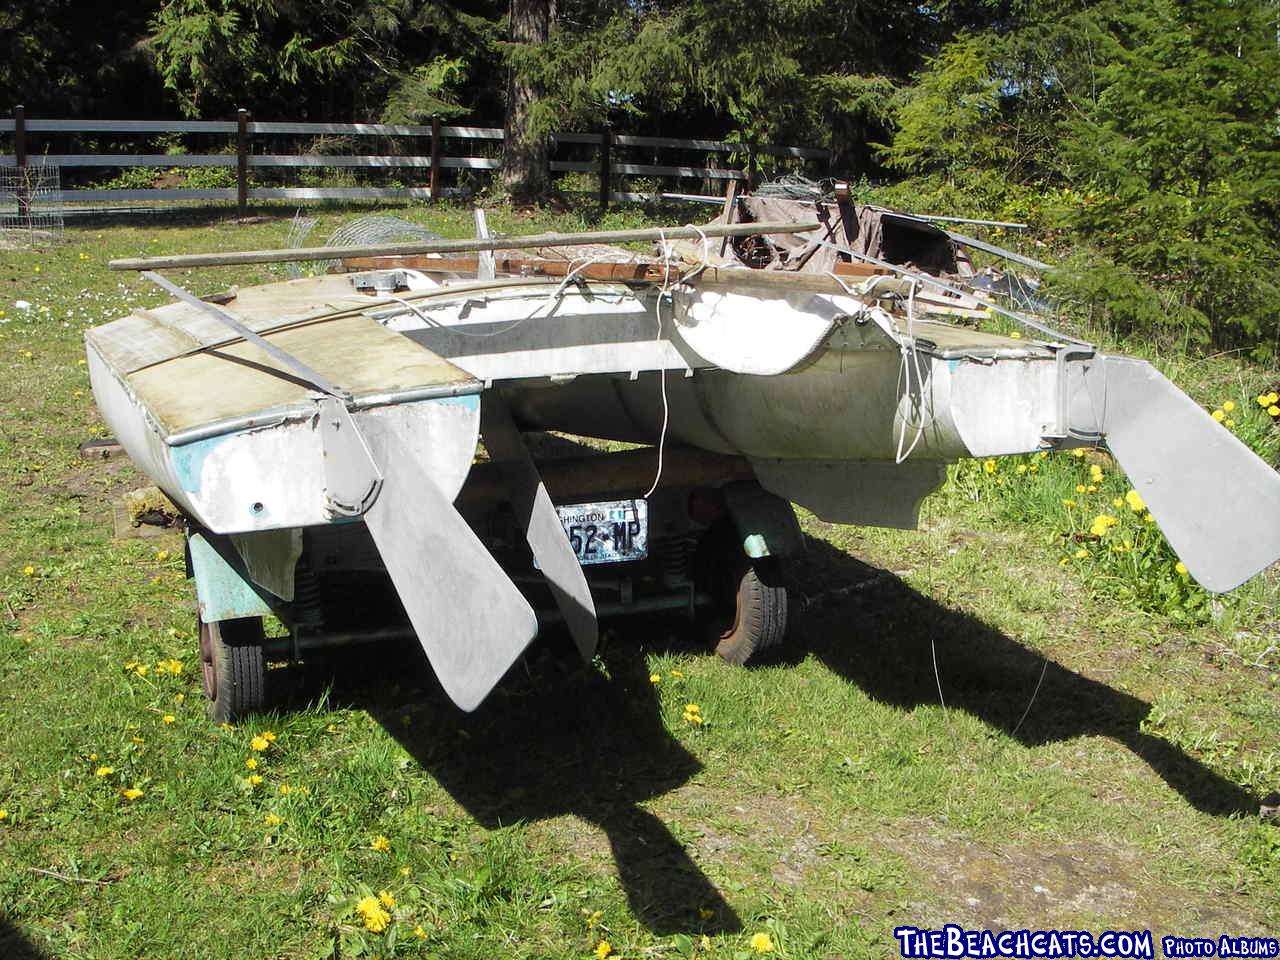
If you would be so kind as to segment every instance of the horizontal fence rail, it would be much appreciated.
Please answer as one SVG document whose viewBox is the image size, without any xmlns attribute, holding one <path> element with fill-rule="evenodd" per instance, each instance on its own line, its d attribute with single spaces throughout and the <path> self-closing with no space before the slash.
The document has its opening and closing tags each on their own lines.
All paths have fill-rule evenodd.
<svg viewBox="0 0 1280 960">
<path fill-rule="evenodd" d="M 236 201 L 243 215 L 250 200 L 399 199 L 430 199 L 469 192 L 463 187 L 445 187 L 441 182 L 441 170 L 495 171 L 501 168 L 501 156 L 444 153 L 446 141 L 470 142 L 492 153 L 505 141 L 503 128 L 445 124 L 435 119 L 430 125 L 255 121 L 242 109 L 233 121 L 27 119 L 23 107 L 15 108 L 13 118 L 0 118 L 0 136 L 10 135 L 14 152 L 0 155 L 0 167 L 24 167 L 44 163 L 64 168 L 235 169 L 235 186 L 205 187 L 154 186 L 130 189 L 98 188 L 63 189 L 65 198 L 89 202 L 152 200 L 209 200 Z M 601 206 L 613 200 L 647 199 L 657 196 L 701 200 L 720 199 L 706 188 L 731 180 L 754 185 L 761 156 L 826 166 L 832 153 L 822 148 L 755 144 L 718 140 L 626 135 L 607 130 L 596 133 L 556 133 L 550 138 L 554 148 L 589 154 L 590 159 L 550 159 L 548 166 L 551 173 L 598 173 Z M 103 134 L 116 136 L 205 135 L 230 138 L 225 153 L 48 153 L 32 151 L 33 135 Z M 430 181 L 419 186 L 289 187 L 251 186 L 250 170 L 323 169 L 425 171 Z M 429 141 L 429 152 L 383 153 L 265 152 L 265 138 L 294 137 L 384 137 Z M 672 191 L 645 192 L 627 189 L 622 177 L 638 177 L 676 182 Z M 662 150 L 703 154 L 703 163 L 658 162 Z M 702 180 L 703 193 L 680 193 L 680 180 Z M 625 151 L 646 151 L 653 162 L 633 162 L 617 155 Z M 718 156 L 746 161 L 736 166 L 716 166 Z"/>
</svg>

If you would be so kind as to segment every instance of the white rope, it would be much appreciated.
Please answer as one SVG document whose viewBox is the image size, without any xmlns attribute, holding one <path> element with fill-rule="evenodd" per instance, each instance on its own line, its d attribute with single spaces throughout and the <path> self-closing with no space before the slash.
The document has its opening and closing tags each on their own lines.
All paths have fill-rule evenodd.
<svg viewBox="0 0 1280 960">
<path fill-rule="evenodd" d="M 661 227 L 659 233 L 659 242 L 664 269 L 663 281 L 655 303 L 656 332 L 655 343 L 660 343 L 662 338 L 662 322 L 661 313 L 662 303 L 671 289 L 671 270 L 672 250 Z M 659 371 L 663 414 L 658 446 L 658 464 L 653 483 L 643 496 L 647 501 L 659 485 L 663 471 L 665 442 L 669 421 L 669 403 L 665 377 L 666 369 L 663 365 Z"/>
<path fill-rule="evenodd" d="M 902 362 L 899 373 L 899 385 L 903 387 L 899 400 L 900 407 L 905 403 L 909 408 L 912 395 L 912 367 L 915 372 L 915 386 L 919 394 L 919 402 L 922 408 L 925 402 L 925 378 L 913 332 L 915 298 L 917 281 L 912 278 L 907 305 L 907 330 L 905 340 L 899 330 L 899 343 Z M 898 419 L 899 427 L 895 463 L 902 464 L 916 448 L 932 418 L 926 419 L 922 410 L 916 415 L 914 425 L 908 416 L 900 412 Z M 904 452 L 903 448 L 908 427 L 915 425 L 916 433 L 910 445 Z"/>
<path fill-rule="evenodd" d="M 570 268 L 561 282 L 551 296 L 557 299 L 562 296 L 563 292 L 569 283 L 576 279 L 578 273 L 595 263 L 606 262 L 604 256 L 600 255 L 596 255 L 585 259 L 575 267 L 576 260 L 570 260 Z"/>
</svg>

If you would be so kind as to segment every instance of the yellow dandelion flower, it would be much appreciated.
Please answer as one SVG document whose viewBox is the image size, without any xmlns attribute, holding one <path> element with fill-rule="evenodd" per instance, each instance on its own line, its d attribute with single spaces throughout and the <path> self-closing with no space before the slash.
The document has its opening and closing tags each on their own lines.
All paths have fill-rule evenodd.
<svg viewBox="0 0 1280 960">
<path fill-rule="evenodd" d="M 391 916 L 382 906 L 376 897 L 370 895 L 363 898 L 356 904 L 356 911 L 363 921 L 365 928 L 372 932 L 379 933 L 385 930 L 391 920 Z"/>
<path fill-rule="evenodd" d="M 1091 479 L 1095 482 L 1099 482 L 1103 479 L 1104 473 L 1101 467 L 1095 463 L 1090 466 L 1090 473 Z"/>
<path fill-rule="evenodd" d="M 996 473 L 998 468 L 997 461 L 994 459 L 988 459 L 983 462 L 983 471 L 989 475 L 992 475 Z"/>
<path fill-rule="evenodd" d="M 375 851 L 383 853 L 390 851 L 391 847 L 390 841 L 384 835 L 377 835 L 370 843 L 370 848 Z"/>
<path fill-rule="evenodd" d="M 774 944 L 769 934 L 764 932 L 759 932 L 751 936 L 750 945 L 753 950 L 758 953 L 766 953 L 774 951 Z"/>
<path fill-rule="evenodd" d="M 133 787 L 122 789 L 121 794 L 126 800 L 133 801 L 139 799 L 144 795 L 144 791 L 134 785 Z"/>
<path fill-rule="evenodd" d="M 259 764 L 258 760 L 253 757 L 249 757 L 244 762 L 244 766 L 248 769 L 253 770 L 257 768 Z"/>
<path fill-rule="evenodd" d="M 400 875 L 404 877 L 408 877 L 411 872 L 411 868 L 407 866 L 402 866 L 399 870 Z"/>
<path fill-rule="evenodd" d="M 1085 449 L 1077 447 L 1072 449 L 1071 454 L 1078 459 L 1085 457 Z"/>
<path fill-rule="evenodd" d="M 141 737 L 137 736 L 131 736 L 131 742 L 135 743 L 140 745 L 145 743 L 145 739 Z"/>
<path fill-rule="evenodd" d="M 425 939 L 427 935 L 426 930 L 420 925 L 416 925 L 413 931 L 414 936 L 419 939 Z"/>
<path fill-rule="evenodd" d="M 1059 566 L 1066 566 L 1069 562 L 1068 558 L 1060 558 Z"/>
<path fill-rule="evenodd" d="M 1280 394 L 1274 391 L 1267 394 L 1267 402 L 1272 405 L 1280 403 Z"/>
<path fill-rule="evenodd" d="M 1126 550 L 1130 550 L 1133 548 L 1133 544 L 1131 540 L 1125 539 L 1123 542 L 1123 548 Z"/>
<path fill-rule="evenodd" d="M 596 947 L 594 952 L 598 960 L 604 960 L 614 952 L 610 943 L 606 940 L 602 940 Z"/>
<path fill-rule="evenodd" d="M 1083 484 L 1077 484 L 1075 487 L 1075 493 L 1081 494 L 1086 492 L 1086 486 Z"/>
<path fill-rule="evenodd" d="M 1038 465 L 1032 464 L 1029 468 L 1029 473 L 1037 473 L 1039 469 Z"/>
<path fill-rule="evenodd" d="M 389 910 L 396 906 L 396 900 L 390 892 L 384 890 L 379 892 L 378 897 L 381 905 Z"/>
<path fill-rule="evenodd" d="M 174 695 L 174 702 L 180 705 L 185 701 L 185 694 L 180 692 Z"/>
<path fill-rule="evenodd" d="M 292 789 L 288 784 L 281 784 L 278 788 L 278 793 L 281 795 L 287 795 L 291 793 Z"/>
<path fill-rule="evenodd" d="M 271 827 L 280 826 L 283 822 L 283 818 L 274 813 L 269 813 L 264 816 L 264 822 L 267 826 Z"/>
<path fill-rule="evenodd" d="M 654 673 L 649 676 L 649 682 L 652 684 L 657 684 L 661 682 L 662 678 L 660 674 Z"/>
<path fill-rule="evenodd" d="M 1119 520 L 1109 515 L 1101 514 L 1095 517 L 1089 530 L 1094 536 L 1101 537 L 1106 535 L 1110 528 L 1118 524 Z"/>
<path fill-rule="evenodd" d="M 1124 506 L 1125 502 L 1123 498 L 1118 497 L 1113 499 L 1112 504 L 1114 508 L 1118 509 Z"/>
<path fill-rule="evenodd" d="M 1220 423 L 1225 420 L 1226 414 L 1222 409 L 1214 409 L 1211 414 L 1212 419 Z"/>
<path fill-rule="evenodd" d="M 277 735 L 273 732 L 269 730 L 262 732 L 261 736 L 270 743 L 274 743 L 277 739 Z"/>
<path fill-rule="evenodd" d="M 1013 339 L 1022 339 L 1022 334 L 1018 331 L 1012 331 L 1009 336 Z"/>
<path fill-rule="evenodd" d="M 1273 404 L 1268 407 L 1266 412 L 1272 417 L 1280 417 L 1280 406 Z"/>
<path fill-rule="evenodd" d="M 1072 499 L 1063 499 L 1062 504 L 1066 507 L 1071 508 L 1076 506 L 1076 502 Z"/>
<path fill-rule="evenodd" d="M 1227 400 L 1223 402 L 1221 407 L 1224 411 L 1228 413 L 1233 412 L 1236 408 L 1236 404 L 1231 400 Z"/>
<path fill-rule="evenodd" d="M 5 809 L 0 809 L 0 821 L 4 821 L 4 820 L 8 819 L 9 815 L 8 811 Z"/>
<path fill-rule="evenodd" d="M 1145 510 L 1145 503 L 1140 495 L 1136 490 L 1130 489 L 1125 495 L 1124 499 L 1132 511 L 1136 513 Z"/>
<path fill-rule="evenodd" d="M 169 560 L 170 555 L 169 551 L 165 550 L 158 550 L 155 555 L 155 560 L 161 562 Z"/>
<path fill-rule="evenodd" d="M 88 759 L 92 762 L 96 762 L 98 759 L 98 755 L 95 753 L 89 753 Z"/>
<path fill-rule="evenodd" d="M 176 721 L 176 716 L 169 714 L 167 714 L 162 717 L 162 722 L 166 725 L 173 725 Z"/>
<path fill-rule="evenodd" d="M 335 733 L 337 728 L 335 724 L 327 724 L 325 730 L 328 733 Z"/>
<path fill-rule="evenodd" d="M 262 752 L 268 749 L 269 745 L 269 741 L 265 738 L 261 736 L 254 736 L 250 741 L 250 747 L 255 751 Z"/>
<path fill-rule="evenodd" d="M 1098 486 L 1094 484 L 1090 484 L 1087 488 L 1087 493 L 1094 493 L 1098 491 Z"/>
<path fill-rule="evenodd" d="M 112 766 L 99 766 L 95 771 L 95 775 L 98 777 L 107 777 L 114 773 L 114 769 Z"/>
<path fill-rule="evenodd" d="M 1019 464 L 1016 468 L 1016 472 L 1019 474 L 1025 474 L 1028 469 L 1028 465 L 1024 464 Z"/>
<path fill-rule="evenodd" d="M 669 671 L 669 676 L 678 679 L 682 679 L 686 676 L 683 672 L 677 669 L 673 669 Z"/>
<path fill-rule="evenodd" d="M 23 568 L 22 572 L 24 576 L 30 577 L 34 575 L 36 571 L 35 567 L 31 565 L 28 565 Z"/>
<path fill-rule="evenodd" d="M 1225 420 L 1224 425 L 1228 428 L 1234 428 L 1236 424 L 1234 419 L 1229 418 Z"/>
<path fill-rule="evenodd" d="M 264 778 L 259 774 L 251 774 L 245 779 L 251 786 L 257 786 L 263 783 Z"/>
<path fill-rule="evenodd" d="M 1089 556 L 1089 551 L 1085 548 L 1082 547 L 1077 549 L 1074 555 L 1076 559 L 1083 559 Z"/>
<path fill-rule="evenodd" d="M 1182 561 L 1178 561 L 1174 568 L 1176 573 L 1183 577 L 1188 577 L 1189 573 L 1188 569 Z"/>
</svg>

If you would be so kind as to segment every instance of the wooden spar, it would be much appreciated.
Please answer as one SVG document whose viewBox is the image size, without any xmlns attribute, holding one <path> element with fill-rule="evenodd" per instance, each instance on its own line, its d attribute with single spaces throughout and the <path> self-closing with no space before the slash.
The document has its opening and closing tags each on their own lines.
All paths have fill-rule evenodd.
<svg viewBox="0 0 1280 960">
<path fill-rule="evenodd" d="M 507 250 L 529 247 L 567 246 L 592 243 L 609 244 L 709 237 L 738 236 L 805 232 L 819 228 L 817 220 L 804 222 L 766 222 L 708 226 L 700 228 L 690 226 L 646 229 L 464 239 L 349 247 L 285 248 L 281 249 L 123 259 L 109 262 L 112 269 L 134 271 L 281 262 L 294 262 L 363 257 Z"/>
<path fill-rule="evenodd" d="M 573 261 L 536 258 L 497 257 L 494 262 L 495 273 L 499 274 L 536 277 L 564 277 L 572 270 L 574 276 L 590 280 L 660 283 L 666 278 L 678 281 L 685 271 L 678 267 L 665 268 L 663 264 L 654 262 L 626 263 L 599 262 L 574 265 Z M 348 270 L 371 270 L 405 268 L 428 273 L 447 273 L 478 274 L 480 260 L 476 258 L 445 258 L 416 255 L 396 257 L 351 257 L 343 259 L 342 266 Z"/>
<path fill-rule="evenodd" d="M 575 266 L 569 261 L 534 258 L 499 258 L 495 261 L 496 273 L 537 278 L 565 277 L 570 271 L 582 279 L 647 284 L 673 283 L 688 278 L 692 283 L 705 282 L 841 295 L 847 294 L 847 289 L 828 275 L 777 270 L 756 270 L 740 267 L 700 266 L 692 253 L 684 259 L 687 265 L 668 267 L 661 263 L 591 263 Z M 401 267 L 429 273 L 476 273 L 480 262 L 474 258 L 434 258 L 423 256 L 396 257 L 349 257 L 341 262 L 347 270 L 375 270 Z M 834 272 L 839 277 L 859 280 L 876 275 L 886 275 L 889 271 L 869 265 L 837 263 Z"/>
</svg>

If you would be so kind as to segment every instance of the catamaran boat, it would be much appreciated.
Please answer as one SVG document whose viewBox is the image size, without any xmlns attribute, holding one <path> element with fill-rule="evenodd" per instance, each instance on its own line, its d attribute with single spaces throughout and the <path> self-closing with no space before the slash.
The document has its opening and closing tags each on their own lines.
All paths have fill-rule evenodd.
<svg viewBox="0 0 1280 960">
<path fill-rule="evenodd" d="M 681 609 L 701 615 L 721 656 L 738 663 L 783 640 L 788 612 L 782 567 L 804 547 L 792 503 L 834 522 L 910 528 L 952 461 L 1104 445 L 1122 467 L 1188 570 L 1209 590 L 1228 591 L 1280 558 L 1280 476 L 1145 361 L 1110 355 L 983 296 L 963 241 L 924 220 L 857 205 L 742 197 L 708 226 L 521 238 L 481 235 L 471 240 L 149 258 L 112 264 L 141 271 L 176 297 L 170 305 L 134 313 L 86 333 L 89 370 L 100 411 L 129 455 L 185 515 L 210 715 L 224 721 L 265 703 L 265 661 L 352 642 L 415 634 L 446 693 L 465 711 L 482 702 L 547 621 L 561 621 L 585 657 L 596 648 L 599 617 Z M 333 272 L 198 298 L 162 276 L 165 268 L 304 259 L 334 261 Z M 1011 335 L 984 332 L 971 324 L 996 312 L 1018 329 Z M 289 628 L 289 637 L 265 639 L 261 619 L 272 613 Z M 658 255 L 640 255 L 610 243 L 657 241 Z M 585 448 L 560 434 L 608 441 Z M 1237 495 L 1217 496 L 1228 476 Z"/>
</svg>

